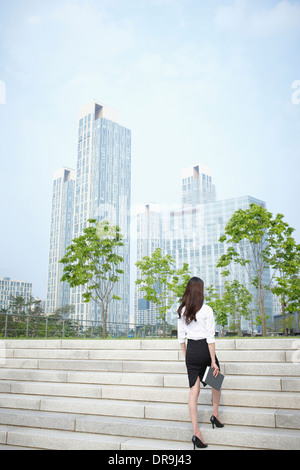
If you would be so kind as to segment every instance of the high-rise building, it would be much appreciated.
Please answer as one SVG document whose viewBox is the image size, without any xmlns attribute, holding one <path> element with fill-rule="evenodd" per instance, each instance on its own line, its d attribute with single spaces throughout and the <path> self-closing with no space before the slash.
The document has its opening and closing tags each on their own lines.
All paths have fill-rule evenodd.
<svg viewBox="0 0 300 470">
<path fill-rule="evenodd" d="M 215 187 L 212 182 L 211 170 L 209 166 L 201 164 L 197 164 L 197 165 L 183 169 L 181 173 L 181 180 L 182 202 L 183 205 L 188 204 L 203 204 L 213 202 L 216 200 L 216 192 Z"/>
<path fill-rule="evenodd" d="M 137 260 L 141 260 L 145 256 L 150 256 L 159 247 L 161 247 L 162 238 L 161 225 L 161 214 L 159 206 L 153 202 L 137 208 Z M 156 310 L 150 302 L 144 299 L 144 293 L 139 291 L 139 286 L 135 284 L 134 301 L 134 323 L 141 325 L 142 324 L 157 324 L 157 315 Z M 139 269 L 137 269 L 137 280 L 140 276 Z"/>
<path fill-rule="evenodd" d="M 203 280 L 206 286 L 213 285 L 222 296 L 225 280 L 232 280 L 236 279 L 247 287 L 254 297 L 257 295 L 256 289 L 251 285 L 249 277 L 244 267 L 238 264 L 232 266 L 230 276 L 225 279 L 221 274 L 222 270 L 216 267 L 217 262 L 226 249 L 223 243 L 219 243 L 219 238 L 224 234 L 226 224 L 237 209 L 247 209 L 253 203 L 266 207 L 264 202 L 250 196 L 243 196 L 210 203 L 187 206 L 165 213 L 163 217 L 163 232 L 162 247 L 165 252 L 171 254 L 176 261 L 176 268 L 181 267 L 185 261 L 189 266 L 191 275 L 199 277 Z M 272 296 L 266 298 L 265 306 L 267 314 L 272 316 Z M 248 330 L 251 326 L 249 322 L 243 321 L 242 328 Z M 269 273 L 264 273 L 264 283 L 269 284 Z M 173 311 L 173 318 L 169 314 L 169 321 L 174 323 L 177 314 Z M 245 250 L 248 242 L 244 240 Z"/>
<path fill-rule="evenodd" d="M 75 171 L 67 168 L 60 168 L 54 172 L 53 177 L 52 208 L 51 213 L 48 272 L 46 306 L 46 314 L 52 314 L 57 309 L 66 306 L 70 304 L 70 289 L 67 282 L 60 282 L 63 272 L 63 265 L 58 261 L 64 256 L 66 248 L 71 244 L 73 232 L 74 197 L 75 183 Z"/>
<path fill-rule="evenodd" d="M 11 304 L 11 297 L 22 297 L 27 303 L 32 296 L 32 283 L 24 281 L 18 280 L 11 280 L 10 277 L 0 278 L 0 309 L 9 309 Z"/>
<path fill-rule="evenodd" d="M 183 263 L 188 263 L 191 275 L 202 278 L 206 286 L 213 285 L 222 296 L 224 290 L 225 279 L 221 274 L 221 269 L 216 268 L 217 262 L 226 249 L 223 243 L 219 243 L 219 238 L 224 234 L 226 224 L 237 209 L 247 209 L 253 203 L 266 207 L 264 202 L 249 196 L 232 198 L 227 200 L 216 201 L 215 187 L 212 183 L 211 171 L 209 167 L 199 164 L 192 167 L 187 168 L 182 171 L 182 204 L 177 207 L 161 211 L 156 217 L 160 218 L 161 230 L 161 241 L 157 240 L 156 245 L 161 247 L 164 254 L 170 254 L 176 262 L 176 269 L 182 268 Z M 258 294 L 252 284 L 244 267 L 237 264 L 232 267 L 232 272 L 228 280 L 236 279 L 247 287 L 254 297 Z M 151 220 L 146 212 L 142 216 L 147 219 L 147 230 L 137 230 L 138 246 L 149 246 L 148 238 L 152 235 Z M 265 301 L 266 312 L 272 320 L 272 296 L 268 296 Z M 169 323 L 176 324 L 177 318 L 176 305 L 173 310 L 168 312 L 167 319 Z M 136 317 L 142 320 L 138 306 L 143 305 L 141 298 L 135 305 Z M 242 328 L 246 330 L 252 327 L 251 321 L 243 321 Z M 137 260 L 144 256 L 142 250 L 137 250 Z M 265 273 L 264 283 L 269 284 L 269 274 Z M 145 305 L 145 309 L 150 310 L 150 306 Z M 149 249 L 147 255 L 151 254 Z"/>
<path fill-rule="evenodd" d="M 79 114 L 78 142 L 76 176 L 74 223 L 73 238 L 77 238 L 88 224 L 88 219 L 107 220 L 113 225 L 119 225 L 123 237 L 124 247 L 119 248 L 118 252 L 125 260 L 121 267 L 125 271 L 114 289 L 114 294 L 122 298 L 111 302 L 108 315 L 108 322 L 129 322 L 130 292 L 130 215 L 131 193 L 131 131 L 120 125 L 119 113 L 93 100 L 88 103 L 81 108 Z M 75 307 L 73 318 L 78 321 L 87 320 L 101 321 L 101 311 L 95 302 L 83 303 L 82 295 L 85 291 L 84 286 L 72 288 L 71 302 Z"/>
</svg>

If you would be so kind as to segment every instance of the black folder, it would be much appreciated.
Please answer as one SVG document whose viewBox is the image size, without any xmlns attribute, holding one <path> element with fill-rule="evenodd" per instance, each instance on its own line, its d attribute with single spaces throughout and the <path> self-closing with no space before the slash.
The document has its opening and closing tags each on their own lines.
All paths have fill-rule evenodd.
<svg viewBox="0 0 300 470">
<path fill-rule="evenodd" d="M 219 372 L 216 378 L 213 375 L 214 369 L 208 366 L 203 377 L 202 381 L 213 388 L 217 390 L 220 390 L 224 379 L 224 375 L 223 375 Z"/>
</svg>

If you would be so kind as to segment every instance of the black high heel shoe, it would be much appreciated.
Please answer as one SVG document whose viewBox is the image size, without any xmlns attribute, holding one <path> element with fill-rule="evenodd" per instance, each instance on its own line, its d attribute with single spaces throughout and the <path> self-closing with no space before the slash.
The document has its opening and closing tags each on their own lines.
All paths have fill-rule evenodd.
<svg viewBox="0 0 300 470">
<path fill-rule="evenodd" d="M 210 419 L 211 425 L 212 423 L 212 427 L 214 430 L 214 426 L 218 427 L 219 428 L 223 428 L 224 426 L 225 425 L 221 423 L 216 417 L 212 415 Z"/>
<path fill-rule="evenodd" d="M 206 443 L 205 445 L 197 436 L 193 435 L 192 440 L 193 445 L 194 443 L 194 449 L 195 451 L 195 447 L 200 448 L 204 448 L 208 447 Z"/>
</svg>

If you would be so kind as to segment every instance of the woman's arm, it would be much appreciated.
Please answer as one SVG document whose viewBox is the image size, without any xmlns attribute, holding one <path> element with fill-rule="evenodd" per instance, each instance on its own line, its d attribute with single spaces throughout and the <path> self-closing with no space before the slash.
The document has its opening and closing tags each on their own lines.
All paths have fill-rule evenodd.
<svg viewBox="0 0 300 470">
<path fill-rule="evenodd" d="M 185 332 L 184 323 L 182 319 L 183 318 L 178 318 L 177 327 L 177 332 L 178 340 L 181 345 L 184 344 L 185 346 Z"/>
<path fill-rule="evenodd" d="M 186 343 L 184 342 L 185 343 L 180 343 L 180 345 L 185 359 L 186 353 Z"/>
<path fill-rule="evenodd" d="M 178 318 L 177 328 L 178 332 L 178 338 L 183 354 L 185 359 L 186 353 L 186 347 L 185 336 L 185 332 L 184 323 L 182 317 L 180 318 Z"/>
<path fill-rule="evenodd" d="M 215 321 L 213 311 L 209 306 L 209 312 L 206 319 L 207 339 L 208 346 L 211 359 L 211 366 L 214 370 L 213 374 L 216 378 L 219 372 L 219 369 L 216 363 L 215 356 Z"/>
<path fill-rule="evenodd" d="M 209 351 L 211 358 L 211 366 L 214 370 L 213 374 L 215 378 L 218 375 L 219 371 L 219 369 L 216 363 L 215 358 L 215 343 L 209 343 L 208 345 Z"/>
</svg>

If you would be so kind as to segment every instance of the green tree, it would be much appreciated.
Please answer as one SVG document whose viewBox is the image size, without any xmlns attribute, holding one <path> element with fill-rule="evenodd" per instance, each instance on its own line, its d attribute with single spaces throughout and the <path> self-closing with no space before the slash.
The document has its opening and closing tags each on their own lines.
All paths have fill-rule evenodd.
<svg viewBox="0 0 300 470">
<path fill-rule="evenodd" d="M 25 299 L 21 296 L 19 295 L 15 297 L 12 295 L 10 295 L 10 303 L 9 308 L 12 312 L 13 314 L 17 314 L 18 316 L 19 322 L 21 319 L 21 315 L 24 314 L 26 305 L 26 303 Z"/>
<path fill-rule="evenodd" d="M 173 306 L 176 301 L 176 297 L 181 298 L 183 294 L 187 281 L 190 277 L 188 270 L 188 265 L 186 264 L 180 269 L 176 271 L 174 268 L 175 261 L 170 254 L 163 256 L 160 248 L 157 248 L 151 255 L 143 257 L 141 261 L 136 262 L 136 266 L 140 269 L 141 277 L 134 282 L 140 286 L 139 290 L 145 293 L 144 298 L 155 305 L 157 309 L 158 316 L 157 318 L 162 320 L 163 326 L 163 335 L 165 338 L 166 324 L 166 315 L 168 310 Z"/>
<path fill-rule="evenodd" d="M 229 246 L 226 253 L 220 257 L 217 267 L 227 267 L 232 263 L 238 263 L 246 268 L 250 282 L 257 288 L 259 315 L 259 322 L 261 325 L 262 335 L 266 335 L 266 325 L 265 298 L 269 293 L 273 275 L 269 276 L 270 270 L 272 266 L 274 253 L 281 242 L 281 236 L 286 227 L 282 222 L 283 215 L 279 214 L 273 219 L 273 215 L 264 208 L 256 204 L 251 203 L 249 208 L 245 210 L 240 209 L 234 213 L 225 228 L 225 234 L 220 238 L 220 242 L 226 242 Z M 264 279 L 268 278 L 270 281 L 266 284 Z M 228 269 L 224 274 L 229 274 Z"/>
<path fill-rule="evenodd" d="M 225 280 L 225 290 L 222 299 L 224 307 L 225 312 L 230 315 L 232 327 L 237 331 L 239 336 L 241 336 L 241 323 L 242 317 L 249 320 L 251 312 L 250 308 L 250 304 L 252 300 L 252 295 L 245 286 L 240 283 L 236 280 L 230 282 Z"/>
<path fill-rule="evenodd" d="M 288 313 L 293 314 L 297 313 L 297 323 L 298 331 L 300 331 L 300 279 L 299 274 L 294 276 L 293 276 L 287 280 L 286 293 L 285 301 L 286 299 L 285 309 Z"/>
<path fill-rule="evenodd" d="M 287 323 L 286 312 L 288 306 L 291 300 L 293 304 L 295 300 L 295 293 L 293 292 L 297 286 L 297 282 L 295 282 L 300 269 L 300 245 L 296 243 L 292 235 L 295 230 L 283 221 L 283 216 L 279 214 L 276 226 L 274 228 L 277 234 L 277 238 L 273 246 L 273 255 L 271 259 L 271 265 L 274 271 L 273 284 L 271 291 L 275 294 L 280 297 L 281 308 L 283 329 L 284 335 L 286 335 L 288 326 Z"/>
<path fill-rule="evenodd" d="M 68 305 L 55 309 L 55 311 L 53 313 L 54 316 L 57 316 L 63 318 L 61 319 L 65 319 L 69 318 L 70 314 L 74 312 L 75 308 L 74 305 Z"/>
<path fill-rule="evenodd" d="M 224 307 L 224 303 L 217 290 L 212 284 L 205 289 L 205 294 L 206 304 L 210 306 L 213 309 L 216 322 L 216 324 L 220 325 L 222 330 L 222 334 L 224 337 L 224 329 L 228 322 L 228 313 Z"/>
<path fill-rule="evenodd" d="M 113 299 L 118 300 L 121 299 L 112 292 L 124 271 L 119 267 L 124 260 L 118 253 L 118 248 L 124 246 L 122 239 L 122 235 L 119 227 L 110 225 L 109 221 L 102 221 L 97 223 L 97 219 L 88 219 L 90 225 L 83 230 L 83 235 L 73 240 L 73 242 L 66 250 L 66 255 L 59 261 L 64 264 L 62 281 L 68 282 L 70 287 L 81 286 L 85 286 L 85 291 L 82 295 L 84 302 L 94 301 L 101 306 L 103 329 L 103 337 L 106 338 L 106 328 L 109 305 Z"/>
<path fill-rule="evenodd" d="M 172 285 L 172 291 L 179 302 L 181 300 L 183 296 L 188 282 L 191 277 L 191 275 L 189 269 L 188 263 L 184 263 L 182 267 L 183 268 L 178 269 L 173 276 Z"/>
</svg>

